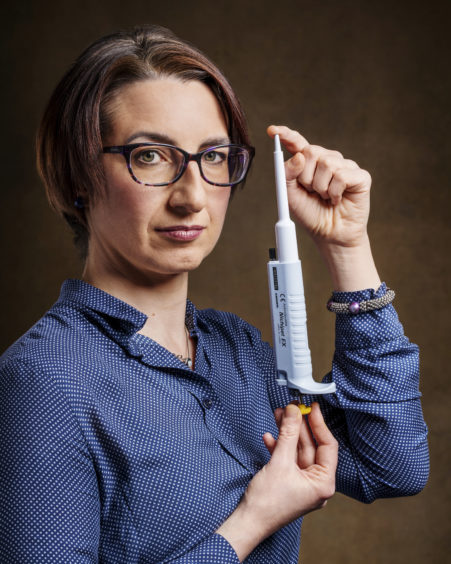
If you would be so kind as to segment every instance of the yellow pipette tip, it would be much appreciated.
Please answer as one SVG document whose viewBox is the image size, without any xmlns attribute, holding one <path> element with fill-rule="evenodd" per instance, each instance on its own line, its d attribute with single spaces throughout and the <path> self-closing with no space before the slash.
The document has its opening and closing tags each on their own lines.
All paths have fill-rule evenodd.
<svg viewBox="0 0 451 564">
<path fill-rule="evenodd" d="M 298 406 L 300 410 L 302 415 L 305 415 L 310 413 L 311 411 L 311 407 L 304 405 L 306 404 L 300 403 L 302 404 L 298 404 Z"/>
</svg>

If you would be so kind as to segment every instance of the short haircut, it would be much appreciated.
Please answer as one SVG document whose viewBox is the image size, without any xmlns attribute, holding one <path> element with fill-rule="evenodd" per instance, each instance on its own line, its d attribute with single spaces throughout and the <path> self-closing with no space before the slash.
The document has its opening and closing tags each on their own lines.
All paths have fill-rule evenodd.
<svg viewBox="0 0 451 564">
<path fill-rule="evenodd" d="M 197 80 L 207 85 L 218 101 L 223 112 L 231 142 L 249 145 L 249 136 L 244 112 L 236 95 L 221 71 L 200 51 L 165 28 L 153 25 L 134 28 L 130 32 L 122 31 L 101 38 L 85 50 L 64 75 L 51 96 L 37 134 L 37 161 L 38 171 L 44 183 L 51 207 L 64 217 L 74 232 L 74 240 L 83 259 L 87 256 L 89 236 L 84 210 L 76 207 L 74 203 L 77 197 L 82 196 L 94 201 L 104 193 L 105 183 L 103 167 L 100 157 L 104 137 L 108 132 L 111 117 L 108 113 L 109 104 L 121 88 L 134 82 L 163 77 L 175 77 L 183 81 Z"/>
</svg>

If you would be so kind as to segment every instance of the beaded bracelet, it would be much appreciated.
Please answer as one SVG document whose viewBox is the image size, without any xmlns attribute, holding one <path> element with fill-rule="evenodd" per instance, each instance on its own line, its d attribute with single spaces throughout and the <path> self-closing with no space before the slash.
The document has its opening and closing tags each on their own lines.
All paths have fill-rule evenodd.
<svg viewBox="0 0 451 564">
<path fill-rule="evenodd" d="M 357 314 L 379 309 L 386 306 L 394 300 L 395 296 L 395 292 L 387 287 L 387 292 L 381 297 L 360 302 L 341 303 L 330 300 L 326 306 L 329 311 L 342 314 Z"/>
</svg>

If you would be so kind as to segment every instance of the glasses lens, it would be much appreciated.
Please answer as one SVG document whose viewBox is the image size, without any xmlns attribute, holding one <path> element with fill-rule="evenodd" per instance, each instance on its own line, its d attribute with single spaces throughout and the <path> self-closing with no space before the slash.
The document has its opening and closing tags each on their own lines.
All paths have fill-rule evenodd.
<svg viewBox="0 0 451 564">
<path fill-rule="evenodd" d="M 171 183 L 183 166 L 183 154 L 173 148 L 159 145 L 147 145 L 135 148 L 131 153 L 130 158 L 130 164 L 134 175 L 140 183 L 154 185 Z"/>
<path fill-rule="evenodd" d="M 225 185 L 235 184 L 241 181 L 244 177 L 248 169 L 250 157 L 248 150 L 244 147 L 229 145 L 230 146 L 215 147 L 206 151 L 202 156 L 201 164 L 203 174 L 208 181 L 214 184 Z"/>
</svg>

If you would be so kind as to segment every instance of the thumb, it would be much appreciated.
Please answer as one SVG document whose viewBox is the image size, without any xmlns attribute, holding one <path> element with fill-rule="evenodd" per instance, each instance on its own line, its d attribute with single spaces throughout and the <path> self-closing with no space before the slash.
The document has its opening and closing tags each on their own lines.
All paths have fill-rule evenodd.
<svg viewBox="0 0 451 564">
<path fill-rule="evenodd" d="M 304 168 L 305 164 L 305 158 L 302 153 L 298 152 L 285 162 L 285 168 L 286 180 L 289 181 L 295 180 L 302 172 Z"/>
<path fill-rule="evenodd" d="M 303 423 L 303 417 L 297 405 L 289 404 L 285 408 L 280 425 L 279 436 L 273 452 L 273 457 L 287 457 L 297 460 L 297 448 L 301 426 Z"/>
</svg>

